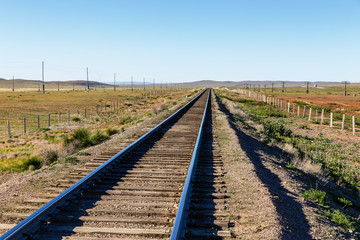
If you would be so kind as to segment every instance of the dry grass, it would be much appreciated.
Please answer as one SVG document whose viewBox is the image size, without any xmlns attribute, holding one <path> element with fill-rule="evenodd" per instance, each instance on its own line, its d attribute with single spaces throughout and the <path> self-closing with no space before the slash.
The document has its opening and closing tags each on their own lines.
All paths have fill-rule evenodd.
<svg viewBox="0 0 360 240">
<path fill-rule="evenodd" d="M 118 99 L 125 99 L 130 97 L 139 96 L 145 92 L 139 91 L 135 92 L 127 91 L 93 91 L 91 92 L 56 92 L 48 93 L 44 95 L 36 92 L 12 93 L 0 93 L 0 112 L 3 120 L 10 116 L 12 117 L 12 138 L 8 138 L 6 127 L 0 118 L 0 170 L 11 171 L 21 171 L 25 168 L 16 168 L 16 166 L 28 166 L 25 164 L 31 157 L 44 156 L 39 158 L 43 165 L 49 164 L 57 158 L 63 157 L 77 150 L 78 146 L 73 142 L 63 147 L 63 139 L 70 135 L 78 128 L 86 128 L 93 132 L 97 130 L 104 132 L 112 130 L 121 131 L 128 127 L 136 124 L 164 110 L 168 106 L 192 92 L 175 92 L 153 95 L 147 99 L 138 100 L 130 105 L 122 105 L 114 111 L 108 108 L 106 113 L 96 114 L 96 104 L 102 103 L 104 112 L 104 103 L 111 104 Z M 62 111 L 65 119 L 62 123 L 53 125 L 49 128 L 36 129 L 37 124 L 28 122 L 28 134 L 22 134 L 21 118 L 25 116 L 29 119 L 34 118 L 38 114 L 42 120 L 41 126 L 45 125 L 44 119 L 45 115 L 47 125 L 47 115 L 50 111 L 56 119 L 51 119 L 55 122 L 58 116 L 55 112 Z M 76 109 L 88 108 L 88 117 L 84 119 L 83 114 L 84 110 L 80 111 L 80 121 L 68 123 L 65 114 L 70 107 L 72 112 L 77 117 Z M 93 114 L 89 111 L 89 107 L 93 107 Z M 19 122 L 18 126 L 14 125 L 15 121 Z"/>
</svg>

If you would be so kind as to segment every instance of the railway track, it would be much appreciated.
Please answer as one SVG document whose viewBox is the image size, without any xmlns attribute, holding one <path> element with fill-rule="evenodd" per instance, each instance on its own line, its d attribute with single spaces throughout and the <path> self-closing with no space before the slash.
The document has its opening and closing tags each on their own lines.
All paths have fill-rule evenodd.
<svg viewBox="0 0 360 240">
<path fill-rule="evenodd" d="M 54 188 L 55 193 L 45 195 L 53 199 L 8 232 L 3 235 L 0 239 L 47 239 L 51 240 L 60 239 L 86 240 L 99 239 L 192 239 L 210 237 L 230 237 L 230 232 L 221 230 L 228 227 L 228 219 L 226 211 L 226 192 L 222 180 L 221 160 L 212 136 L 211 124 L 205 124 L 205 109 L 209 109 L 210 90 L 206 90 L 190 103 L 166 120 L 118 153 L 110 151 L 104 157 L 88 163 L 86 168 L 71 175 L 60 183 L 60 187 L 68 188 L 57 196 L 58 188 Z"/>
</svg>

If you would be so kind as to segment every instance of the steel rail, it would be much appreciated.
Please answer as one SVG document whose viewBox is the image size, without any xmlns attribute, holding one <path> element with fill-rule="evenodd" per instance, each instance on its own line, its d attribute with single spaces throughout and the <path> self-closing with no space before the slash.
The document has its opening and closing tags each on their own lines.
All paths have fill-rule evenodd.
<svg viewBox="0 0 360 240">
<path fill-rule="evenodd" d="M 51 215 L 57 210 L 59 206 L 65 202 L 70 200 L 72 197 L 77 196 L 87 188 L 94 180 L 98 179 L 101 175 L 105 173 L 105 170 L 110 168 L 114 164 L 124 156 L 127 154 L 151 135 L 177 116 L 177 115 L 185 110 L 189 106 L 197 101 L 202 95 L 207 90 L 205 89 L 185 105 L 159 124 L 143 135 L 137 140 L 112 157 L 97 168 L 84 177 L 67 189 L 51 200 L 43 206 L 0 237 L 0 240 L 21 239 L 26 239 L 30 234 L 32 232 L 36 231 L 40 226 L 42 222 L 46 223 L 47 221 L 51 219 Z"/>
<path fill-rule="evenodd" d="M 193 186 L 192 180 L 195 172 L 195 168 L 197 161 L 199 153 L 201 142 L 203 131 L 203 127 L 205 120 L 207 112 L 209 100 L 211 95 L 211 90 L 209 90 L 208 96 L 205 109 L 199 131 L 192 157 L 188 172 L 184 186 L 180 201 L 174 224 L 170 238 L 170 240 L 179 240 L 184 238 L 185 232 L 185 226 L 186 226 L 189 204 L 190 199 L 192 190 L 192 184 Z"/>
</svg>

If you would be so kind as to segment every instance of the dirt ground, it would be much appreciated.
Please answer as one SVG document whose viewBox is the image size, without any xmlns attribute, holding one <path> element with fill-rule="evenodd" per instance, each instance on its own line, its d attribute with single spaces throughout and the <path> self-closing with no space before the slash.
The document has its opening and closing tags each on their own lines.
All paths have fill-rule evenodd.
<svg viewBox="0 0 360 240">
<path fill-rule="evenodd" d="M 1 224 L 11 224 L 20 222 L 21 219 L 15 219 L 9 220 L 3 217 L 3 214 L 7 212 L 13 212 L 24 200 L 29 199 L 38 194 L 45 193 L 44 189 L 50 186 L 58 181 L 58 179 L 66 179 L 67 175 L 75 169 L 82 169 L 85 163 L 107 151 L 116 148 L 124 148 L 132 142 L 155 126 L 184 104 L 187 99 L 182 99 L 168 110 L 162 112 L 157 115 L 129 128 L 124 132 L 113 135 L 110 139 L 98 145 L 81 150 L 81 152 L 86 152 L 90 154 L 89 156 L 80 156 L 72 155 L 77 157 L 79 161 L 77 164 L 65 163 L 59 163 L 45 167 L 35 171 L 28 171 L 17 174 L 8 175 L 0 185 L 0 235 L 4 233 L 6 229 L 2 229 Z"/>
<path fill-rule="evenodd" d="M 341 110 L 339 111 L 348 110 L 349 115 L 350 114 L 354 114 L 355 116 L 359 116 L 360 114 L 360 97 L 358 96 L 330 96 L 332 95 L 326 96 L 310 96 L 302 95 L 297 97 L 293 96 L 282 96 L 283 99 L 287 101 L 293 102 L 294 101 L 302 101 L 306 103 L 325 107 L 329 107 L 329 103 L 333 105 L 334 110 Z"/>
<path fill-rule="evenodd" d="M 216 117 L 216 125 L 221 152 L 225 165 L 227 185 L 231 203 L 229 207 L 235 221 L 235 225 L 231 230 L 238 239 L 344 239 L 337 233 L 339 229 L 328 220 L 322 217 L 317 213 L 318 209 L 314 204 L 302 198 L 301 193 L 313 185 L 310 175 L 300 171 L 296 173 L 286 170 L 286 165 L 290 159 L 289 154 L 277 146 L 268 146 L 262 143 L 259 138 L 248 132 L 242 124 L 235 120 L 234 114 L 238 115 L 249 124 L 245 113 L 233 106 L 231 102 L 224 100 L 226 106 L 218 103 L 215 111 Z"/>
</svg>

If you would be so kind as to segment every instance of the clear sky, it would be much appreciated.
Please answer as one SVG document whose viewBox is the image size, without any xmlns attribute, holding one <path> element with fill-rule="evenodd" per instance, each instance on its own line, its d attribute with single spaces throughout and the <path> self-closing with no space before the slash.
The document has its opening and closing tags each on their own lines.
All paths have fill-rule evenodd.
<svg viewBox="0 0 360 240">
<path fill-rule="evenodd" d="M 128 81 L 132 75 L 135 81 L 142 81 L 144 76 L 149 81 L 182 82 L 206 79 L 222 80 L 299 80 L 360 81 L 360 0 L 187 0 L 176 1 L 155 0 L 0 0 L 1 19 L 0 24 L 1 35 L 0 42 L 0 78 L 12 78 L 41 79 L 41 61 L 45 61 L 45 81 L 58 80 L 86 79 L 86 67 L 89 67 L 90 80 L 112 81 L 114 71 L 119 81 Z"/>
</svg>

